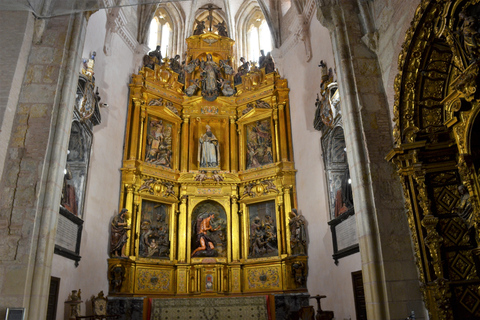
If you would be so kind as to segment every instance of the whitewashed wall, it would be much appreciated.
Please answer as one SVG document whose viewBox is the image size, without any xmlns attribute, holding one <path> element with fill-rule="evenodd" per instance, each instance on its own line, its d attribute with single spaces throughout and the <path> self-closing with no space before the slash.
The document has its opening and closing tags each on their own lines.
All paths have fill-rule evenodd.
<svg viewBox="0 0 480 320">
<path fill-rule="evenodd" d="M 110 232 L 109 228 L 111 219 L 118 211 L 121 175 L 120 170 L 122 163 L 125 125 L 128 102 L 128 85 L 133 70 L 135 55 L 117 34 L 113 35 L 110 56 L 105 56 L 103 49 L 105 34 L 106 12 L 102 10 L 92 15 L 89 20 L 84 48 L 83 57 L 87 58 L 92 51 L 96 52 L 95 74 L 96 84 L 99 88 L 102 103 L 108 103 L 108 108 L 101 108 L 102 123 L 94 128 L 94 134 L 84 213 L 84 226 L 80 250 L 81 260 L 79 265 L 76 269 L 73 261 L 58 255 L 54 255 L 52 270 L 52 276 L 60 278 L 59 303 L 57 311 L 57 319 L 64 319 L 65 303 L 71 290 L 82 289 L 82 314 L 91 314 L 91 297 L 98 294 L 102 290 L 108 295 L 107 264 Z"/>
<path fill-rule="evenodd" d="M 320 141 L 322 133 L 313 129 L 316 95 L 320 89 L 321 78 L 319 65 L 320 59 L 325 61 L 329 67 L 335 68 L 330 38 L 328 30 L 322 26 L 317 19 L 313 18 L 310 27 L 313 57 L 310 61 L 306 63 L 305 46 L 301 40 L 283 54 L 277 63 L 282 77 L 288 79 L 288 85 L 290 89 L 290 98 L 295 167 L 298 171 L 296 175 L 298 208 L 308 221 L 309 244 L 308 252 L 309 258 L 309 273 L 307 285 L 309 293 L 313 295 L 319 294 L 328 296 L 322 302 L 322 309 L 334 311 L 336 319 L 356 319 L 351 272 L 361 270 L 360 255 L 357 253 L 339 260 L 339 266 L 335 265 L 332 258 L 333 250 L 332 238 L 330 228 L 327 223 L 329 219 L 326 181 Z M 316 305 L 315 301 L 311 299 L 311 305 Z"/>
</svg>

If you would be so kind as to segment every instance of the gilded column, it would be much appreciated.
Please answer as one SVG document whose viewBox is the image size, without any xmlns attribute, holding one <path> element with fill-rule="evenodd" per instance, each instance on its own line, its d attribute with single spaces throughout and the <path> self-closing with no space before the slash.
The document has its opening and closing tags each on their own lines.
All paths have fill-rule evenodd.
<svg viewBox="0 0 480 320">
<path fill-rule="evenodd" d="M 248 249 L 250 241 L 249 242 L 248 233 L 248 227 L 250 224 L 248 220 L 247 207 L 245 203 L 241 203 L 242 209 L 238 212 L 241 219 L 242 219 L 244 228 L 242 228 L 242 236 L 244 240 L 244 245 L 242 246 L 243 256 L 242 258 L 247 258 L 248 256 Z"/>
<path fill-rule="evenodd" d="M 185 191 L 182 191 L 180 209 L 179 217 L 178 222 L 178 260 L 180 263 L 184 263 L 187 261 L 186 256 L 186 245 L 187 245 L 186 241 L 180 241 L 183 239 L 187 239 L 186 230 L 187 230 L 186 226 L 187 220 L 187 196 Z"/>
<path fill-rule="evenodd" d="M 279 162 L 280 160 L 280 146 L 278 121 L 278 108 L 277 104 L 274 104 L 273 107 L 274 130 L 275 138 L 275 146 L 276 150 L 275 157 L 275 162 Z"/>
<path fill-rule="evenodd" d="M 225 130 L 226 139 L 225 143 L 226 149 L 225 155 L 228 155 L 228 159 L 227 157 L 225 157 L 224 164 L 223 167 L 220 162 L 219 166 L 225 168 L 226 171 L 231 171 L 231 160 L 232 154 L 234 154 L 235 153 L 231 151 L 231 141 L 232 137 L 231 137 L 229 128 L 224 124 L 229 121 L 227 120 L 229 119 L 222 119 Z"/>
<path fill-rule="evenodd" d="M 422 226 L 426 229 L 426 235 L 424 239 L 425 244 L 428 248 L 434 272 L 436 278 L 433 282 L 433 288 L 427 282 L 427 290 L 429 297 L 436 302 L 432 304 L 434 311 L 432 314 L 436 314 L 436 318 L 442 320 L 453 319 L 452 309 L 449 302 L 451 297 L 451 293 L 447 281 L 443 275 L 443 271 L 441 251 L 441 247 L 443 243 L 443 239 L 437 231 L 437 226 L 439 219 L 432 214 L 431 207 L 431 201 L 428 196 L 426 182 L 426 174 L 425 170 L 418 170 L 414 172 L 414 177 L 418 185 L 417 187 L 418 195 L 418 202 L 421 208 L 423 214 L 423 218 L 421 222 Z M 434 290 L 428 290 L 429 287 Z M 430 278 L 427 280 L 434 280 Z"/>
<path fill-rule="evenodd" d="M 290 236 L 289 219 L 290 221 L 289 214 L 292 209 L 291 203 L 290 190 L 291 186 L 285 186 L 283 189 L 284 194 L 283 199 L 284 197 L 284 207 L 283 205 L 284 210 L 283 215 L 282 215 L 285 220 L 284 226 L 286 231 L 286 237 L 284 237 L 286 250 L 289 255 L 291 254 L 291 249 L 289 244 L 290 242 Z"/>
<path fill-rule="evenodd" d="M 139 126 L 140 126 L 139 129 L 140 132 L 138 136 L 138 144 L 137 142 L 138 154 L 137 159 L 141 160 L 143 159 L 142 155 L 143 143 L 143 134 L 144 126 L 146 115 L 146 108 L 144 104 L 142 104 L 141 107 L 140 121 Z"/>
<path fill-rule="evenodd" d="M 126 219 L 127 226 L 129 226 L 127 233 L 128 240 L 126 244 L 125 250 L 125 254 L 126 256 L 130 256 L 131 251 L 131 242 L 133 241 L 132 236 L 132 223 L 134 220 L 134 213 L 135 215 L 134 208 L 134 196 L 133 192 L 135 187 L 131 184 L 125 184 L 125 188 L 127 189 L 126 202 L 125 207 L 128 211 L 129 213 Z"/>
<path fill-rule="evenodd" d="M 237 141 L 236 122 L 235 124 L 236 117 L 234 116 L 230 116 L 230 163 L 231 161 L 230 169 L 232 173 L 233 173 L 237 172 L 238 168 L 237 145 Z"/>
<path fill-rule="evenodd" d="M 231 202 L 231 207 L 232 227 L 231 231 L 232 237 L 232 261 L 239 261 L 240 257 L 240 241 L 239 237 L 240 233 L 239 225 L 238 212 L 238 197 L 236 193 L 236 189 L 235 191 L 232 191 Z"/>
<path fill-rule="evenodd" d="M 279 140 L 281 147 L 281 161 L 288 161 L 288 157 L 287 136 L 286 124 L 285 111 L 285 103 L 280 103 L 278 106 L 279 111 L 280 133 L 280 142 Z"/>
<path fill-rule="evenodd" d="M 134 108 L 133 112 L 132 129 L 131 134 L 130 141 L 135 141 L 135 137 L 139 135 L 139 121 L 141 109 L 141 100 L 137 99 L 134 98 Z M 135 160 L 138 146 L 136 145 L 138 143 L 134 143 L 136 144 L 130 146 L 131 147 L 130 149 L 129 160 Z"/>
<path fill-rule="evenodd" d="M 187 149 L 188 143 L 189 124 L 189 120 L 190 116 L 188 115 L 184 115 L 184 120 L 182 126 L 182 134 L 181 138 L 182 144 L 181 153 L 181 172 L 187 172 L 188 170 L 188 147 Z"/>
</svg>

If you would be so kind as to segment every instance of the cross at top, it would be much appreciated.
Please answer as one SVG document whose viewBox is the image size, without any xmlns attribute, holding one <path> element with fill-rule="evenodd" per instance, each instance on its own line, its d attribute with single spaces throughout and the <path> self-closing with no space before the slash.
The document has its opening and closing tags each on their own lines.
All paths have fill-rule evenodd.
<svg viewBox="0 0 480 320">
<path fill-rule="evenodd" d="M 209 30 L 211 33 L 212 29 L 213 16 L 212 14 L 214 10 L 219 10 L 223 9 L 215 5 L 211 4 L 207 4 L 207 5 L 201 7 L 198 9 L 203 9 L 208 10 L 209 14 L 210 15 L 206 18 L 209 20 Z"/>
</svg>

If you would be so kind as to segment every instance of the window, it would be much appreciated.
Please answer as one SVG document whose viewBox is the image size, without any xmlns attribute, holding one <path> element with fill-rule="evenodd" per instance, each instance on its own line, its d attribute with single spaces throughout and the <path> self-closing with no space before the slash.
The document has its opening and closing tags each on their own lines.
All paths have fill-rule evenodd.
<svg viewBox="0 0 480 320">
<path fill-rule="evenodd" d="M 262 14 L 261 18 L 256 14 L 255 17 L 249 21 L 251 22 L 247 32 L 247 60 L 252 61 L 258 61 L 260 54 L 260 50 L 264 51 L 265 55 L 272 50 L 272 40 L 270 30 L 266 21 Z"/>
<path fill-rule="evenodd" d="M 159 24 L 158 20 L 155 16 L 151 21 L 149 31 L 148 45 L 150 49 L 154 50 L 156 47 L 158 42 Z"/>
<path fill-rule="evenodd" d="M 161 47 L 161 52 L 163 57 L 166 57 L 167 55 L 170 39 L 171 29 L 170 24 L 167 22 L 162 28 Z"/>
<path fill-rule="evenodd" d="M 166 57 L 166 56 L 171 54 L 172 30 L 172 24 L 166 13 L 162 10 L 158 10 L 151 22 L 149 32 L 148 42 L 148 46 L 151 50 L 155 50 L 157 45 L 161 45 L 161 51 L 162 57 Z"/>
</svg>

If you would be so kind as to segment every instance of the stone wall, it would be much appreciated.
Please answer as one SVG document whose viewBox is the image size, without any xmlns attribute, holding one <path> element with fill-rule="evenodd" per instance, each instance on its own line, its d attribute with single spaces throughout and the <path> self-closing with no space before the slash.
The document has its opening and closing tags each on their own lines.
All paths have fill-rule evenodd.
<svg viewBox="0 0 480 320">
<path fill-rule="evenodd" d="M 85 18 L 81 15 L 64 16 L 36 22 L 35 26 L 24 17 L 25 28 L 21 29 L 22 14 L 18 13 L 18 21 L 11 24 L 27 35 L 35 34 L 30 51 L 25 43 L 23 54 L 28 55 L 25 76 L 15 74 L 15 81 L 23 81 L 15 112 L 11 134 L 8 144 L 0 187 L 0 259 L 2 263 L 0 269 L 0 318 L 3 318 L 7 307 L 26 307 L 26 319 L 44 319 L 45 315 L 54 243 L 55 232 L 68 137 L 70 128 L 67 124 L 72 119 L 75 92 L 73 67 L 80 62 L 80 51 L 83 41 Z M 7 24 L 10 19 L 1 20 Z M 12 86 L 11 91 L 16 89 Z"/>
</svg>

